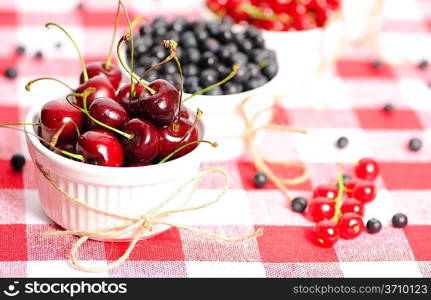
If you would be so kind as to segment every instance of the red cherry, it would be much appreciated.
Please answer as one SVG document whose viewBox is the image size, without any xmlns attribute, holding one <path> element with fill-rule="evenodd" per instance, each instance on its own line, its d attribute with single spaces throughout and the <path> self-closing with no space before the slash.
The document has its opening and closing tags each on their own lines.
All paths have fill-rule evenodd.
<svg viewBox="0 0 431 300">
<path fill-rule="evenodd" d="M 189 120 L 190 118 L 190 116 L 186 108 L 182 105 L 180 107 L 180 117 L 183 119 Z"/>
<path fill-rule="evenodd" d="M 354 199 L 347 199 L 342 203 L 341 210 L 342 214 L 349 213 L 355 213 L 361 216 L 364 216 L 364 203 L 358 200 Z"/>
<path fill-rule="evenodd" d="M 319 246 L 327 248 L 327 247 L 331 247 L 338 241 L 340 233 L 338 226 L 333 222 L 329 220 L 322 220 L 315 225 L 311 234 L 311 239 L 313 243 Z"/>
<path fill-rule="evenodd" d="M 115 167 L 122 167 L 124 160 L 123 150 L 120 142 L 112 133 L 102 130 L 92 130 L 84 133 L 79 137 L 76 147 L 76 153 L 83 155 L 85 159 L 85 163 L 102 166 Z"/>
<path fill-rule="evenodd" d="M 89 79 L 99 75 L 104 76 L 108 79 L 114 89 L 117 90 L 121 82 L 122 76 L 121 69 L 120 71 L 119 67 L 111 64 L 109 68 L 110 69 L 105 69 L 105 63 L 107 62 L 94 62 L 86 64 L 86 67 Z M 84 83 L 84 78 L 83 73 L 81 73 L 80 78 L 80 84 Z"/>
<path fill-rule="evenodd" d="M 192 128 L 193 124 L 189 121 L 185 119 L 182 119 L 178 122 L 174 122 L 167 126 L 159 128 L 158 129 L 161 141 L 160 146 L 160 152 L 158 158 L 162 159 L 165 157 L 177 148 L 190 142 L 198 140 L 198 132 L 196 128 L 190 129 Z M 171 157 L 171 160 L 185 155 L 193 150 L 197 147 L 197 143 L 192 145 L 188 146 L 176 153 Z M 192 132 L 179 144 L 178 144 L 186 135 L 190 130 Z"/>
<path fill-rule="evenodd" d="M 351 180 L 345 183 L 345 191 L 344 189 L 345 194 L 349 197 L 352 197 L 353 195 L 353 190 L 356 184 L 356 182 Z"/>
<path fill-rule="evenodd" d="M 130 109 L 131 102 L 137 102 L 132 100 L 130 92 L 131 85 L 130 84 L 126 84 L 119 90 L 116 97 L 116 101 L 122 105 L 128 112 L 131 117 L 135 117 L 137 116 L 132 114 L 133 110 L 134 109 Z M 148 93 L 145 88 L 141 85 L 137 84 L 139 85 L 135 85 L 135 89 L 136 93 L 137 96 L 141 95 L 144 92 Z M 137 111 L 136 107 L 134 110 Z"/>
<path fill-rule="evenodd" d="M 340 230 L 340 236 L 345 239 L 352 239 L 357 237 L 364 231 L 365 227 L 362 218 L 358 215 L 354 213 L 347 213 L 345 214 L 344 214 L 340 217 L 338 222 L 338 226 Z"/>
<path fill-rule="evenodd" d="M 323 197 L 328 199 L 333 200 L 337 197 L 338 192 L 338 188 L 331 185 L 320 185 L 315 188 L 313 192 L 313 198 Z"/>
<path fill-rule="evenodd" d="M 133 118 L 123 125 L 123 131 L 134 136 L 130 139 L 122 138 L 122 142 L 124 149 L 125 155 L 130 163 L 140 163 L 149 162 L 158 156 L 160 149 L 160 137 L 156 127 L 149 122 L 145 120 L 137 118 Z"/>
<path fill-rule="evenodd" d="M 103 97 L 104 98 L 98 98 L 93 101 L 89 108 L 90 115 L 100 122 L 117 129 L 119 129 L 130 119 L 125 109 L 119 103 L 112 99 Z M 106 129 L 104 127 L 97 124 L 90 120 L 90 128 Z"/>
<path fill-rule="evenodd" d="M 77 125 L 79 130 L 83 129 L 85 122 L 84 114 L 79 110 L 75 108 L 65 100 L 53 100 L 45 104 L 41 109 L 41 114 L 40 118 L 41 126 L 41 137 L 49 143 L 53 137 L 62 126 L 65 123 L 72 121 Z M 77 129 L 73 123 L 68 123 L 64 128 L 58 139 L 58 143 L 61 144 L 69 143 L 77 139 Z"/>
<path fill-rule="evenodd" d="M 99 75 L 91 78 L 87 82 L 80 85 L 75 91 L 77 93 L 83 93 L 86 89 L 92 87 L 96 90 L 87 97 L 87 107 L 89 107 L 93 101 L 97 98 L 104 97 L 114 99 L 116 98 L 115 90 L 109 80 L 104 76 Z M 76 97 L 79 107 L 83 105 L 82 101 L 82 97 Z"/>
<path fill-rule="evenodd" d="M 363 182 L 365 183 L 357 183 L 354 188 L 353 190 L 352 197 L 364 203 L 368 203 L 374 200 L 378 191 L 376 189 L 374 185 L 375 184 Z"/>
<path fill-rule="evenodd" d="M 297 30 L 307 30 L 312 29 L 317 27 L 316 21 L 311 17 L 308 15 L 301 15 L 294 18 L 294 28 Z"/>
<path fill-rule="evenodd" d="M 69 159 L 71 159 L 71 157 L 67 155 L 66 155 L 59 150 L 64 150 L 71 153 L 76 153 L 76 143 L 74 142 L 71 143 L 59 144 L 56 145 L 57 150 L 56 148 L 53 152 L 59 155 L 60 155 Z"/>
<path fill-rule="evenodd" d="M 332 200 L 326 198 L 320 197 L 312 200 L 308 207 L 308 214 L 311 220 L 318 222 L 325 219 L 330 219 L 334 216 L 335 210 L 335 202 Z"/>
<path fill-rule="evenodd" d="M 376 161 L 370 158 L 364 158 L 360 160 L 359 160 L 355 167 L 355 173 L 357 177 L 365 180 L 372 181 L 378 176 L 379 172 L 379 167 Z"/>
<path fill-rule="evenodd" d="M 179 106 L 179 92 L 172 84 L 165 80 L 161 79 L 157 79 L 149 84 L 149 87 L 155 90 L 157 94 L 151 95 L 146 92 L 142 92 L 138 100 L 139 110 L 138 115 L 148 120 L 157 126 L 164 126 L 170 124 L 178 114 Z"/>
</svg>

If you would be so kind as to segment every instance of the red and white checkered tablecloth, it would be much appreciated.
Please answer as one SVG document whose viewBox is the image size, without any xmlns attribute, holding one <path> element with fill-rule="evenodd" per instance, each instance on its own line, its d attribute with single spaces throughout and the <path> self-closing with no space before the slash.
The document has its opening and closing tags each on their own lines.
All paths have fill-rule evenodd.
<svg viewBox="0 0 431 300">
<path fill-rule="evenodd" d="M 380 161 L 381 173 L 377 181 L 379 191 L 377 199 L 367 207 L 367 219 L 373 216 L 383 221 L 384 229 L 377 235 L 363 234 L 355 240 L 340 240 L 333 249 L 318 248 L 306 240 L 305 230 L 312 224 L 301 215 L 293 213 L 283 195 L 271 184 L 258 191 L 250 184 L 255 171 L 248 154 L 218 162 L 210 161 L 210 154 L 202 164 L 202 168 L 225 167 L 232 181 L 231 190 L 212 215 L 203 215 L 198 227 L 233 236 L 249 233 L 260 226 L 264 228 L 265 234 L 256 240 L 238 244 L 220 242 L 184 231 L 173 229 L 139 243 L 128 261 L 107 273 L 90 274 L 77 271 L 68 264 L 68 252 L 74 237 L 41 237 L 42 232 L 58 228 L 42 213 L 34 180 L 34 167 L 29 159 L 23 173 L 13 173 L 8 160 L 14 152 L 27 152 L 23 134 L 5 129 L 0 131 L 0 277 L 83 277 L 90 276 L 123 277 L 237 277 L 355 277 L 366 276 L 431 277 L 431 90 L 427 85 L 431 80 L 431 68 L 420 70 L 413 64 L 423 58 L 431 60 L 431 0 L 387 0 L 384 7 L 384 20 L 379 46 L 389 58 L 412 61 L 412 66 L 387 66 L 375 71 L 369 64 L 375 56 L 374 49 L 351 45 L 337 63 L 334 77 L 326 79 L 324 92 L 312 89 L 292 95 L 278 108 L 276 122 L 310 130 L 306 136 L 269 134 L 265 137 L 266 145 L 278 145 L 267 150 L 273 155 L 306 163 L 311 168 L 311 178 L 303 184 L 292 187 L 292 196 L 301 195 L 309 197 L 313 186 L 332 182 L 337 174 L 336 161 L 354 162 L 367 155 Z M 60 77 L 70 84 L 76 84 L 80 68 L 73 49 L 58 30 L 46 30 L 43 25 L 50 20 L 66 26 L 82 47 L 87 60 L 103 60 L 109 47 L 116 1 L 84 0 L 82 10 L 76 11 L 77 1 L 37 0 L 1 0 L 0 5 L 0 72 L 12 65 L 17 67 L 19 76 L 13 80 L 0 76 L 0 123 L 22 120 L 30 105 L 47 97 L 54 98 L 63 93 L 63 87 L 40 82 L 30 94 L 23 89 L 29 79 L 43 75 Z M 199 16 L 197 1 L 136 1 L 128 0 L 127 5 L 132 16 L 143 14 L 151 17 L 157 14 Z M 83 246 L 81 259 L 99 267 L 118 257 L 126 247 L 127 243 L 115 243 L 90 241 Z M 390 218 L 397 212 L 403 212 L 409 216 L 409 225 L 402 230 L 390 227 Z M 419 153 L 409 152 L 405 146 L 411 137 L 419 137 L 425 142 Z M 200 193 L 211 196 L 220 186 L 220 182 L 209 179 L 201 187 Z M 347 136 L 350 141 L 348 148 L 340 151 L 333 146 L 339 136 Z M 396 109 L 390 114 L 383 113 L 381 107 L 388 102 L 393 103 Z M 20 58 L 15 53 L 15 47 L 22 44 L 28 53 Z M 45 58 L 38 60 L 33 58 L 34 52 L 42 50 Z M 54 47 L 61 40 L 62 48 Z"/>
</svg>

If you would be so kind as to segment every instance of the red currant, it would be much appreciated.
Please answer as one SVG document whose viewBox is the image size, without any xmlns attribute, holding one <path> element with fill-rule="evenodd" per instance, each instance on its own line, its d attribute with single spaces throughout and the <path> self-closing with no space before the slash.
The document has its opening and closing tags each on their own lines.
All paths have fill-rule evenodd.
<svg viewBox="0 0 431 300">
<path fill-rule="evenodd" d="M 308 208 L 308 212 L 310 219 L 316 222 L 318 222 L 325 219 L 330 219 L 334 216 L 335 210 L 335 202 L 332 200 L 323 197 L 319 197 L 312 200 Z"/>
<path fill-rule="evenodd" d="M 344 201 L 341 207 L 341 210 L 342 214 L 351 213 L 355 213 L 361 216 L 364 216 L 364 203 L 358 200 L 354 199 L 348 199 Z"/>
<path fill-rule="evenodd" d="M 340 232 L 340 236 L 345 239 L 352 239 L 357 237 L 364 231 L 365 227 L 362 218 L 358 214 L 354 213 L 348 213 L 344 214 L 339 218 L 338 225 Z"/>
<path fill-rule="evenodd" d="M 316 224 L 313 228 L 311 235 L 311 239 L 313 243 L 319 246 L 324 247 L 330 247 L 334 245 L 338 241 L 340 233 L 338 226 L 333 222 L 329 220 L 323 220 Z"/>
<path fill-rule="evenodd" d="M 364 158 L 360 160 L 359 160 L 355 167 L 355 173 L 357 177 L 366 180 L 371 181 L 375 179 L 378 176 L 379 172 L 379 167 L 376 161 L 370 158 Z"/>
<path fill-rule="evenodd" d="M 354 188 L 353 190 L 352 197 L 364 203 L 368 203 L 374 200 L 376 196 L 377 192 L 377 191 L 373 183 L 369 183 L 363 182 L 365 183 L 357 183 Z"/>
<path fill-rule="evenodd" d="M 356 184 L 356 182 L 354 181 L 349 181 L 345 183 L 345 188 L 344 192 L 348 197 L 352 197 L 353 195 L 353 190 Z"/>
<path fill-rule="evenodd" d="M 338 191 L 339 190 L 335 187 L 330 185 L 320 185 L 315 188 L 313 192 L 313 198 L 323 197 L 328 199 L 333 200 L 337 197 Z"/>
</svg>

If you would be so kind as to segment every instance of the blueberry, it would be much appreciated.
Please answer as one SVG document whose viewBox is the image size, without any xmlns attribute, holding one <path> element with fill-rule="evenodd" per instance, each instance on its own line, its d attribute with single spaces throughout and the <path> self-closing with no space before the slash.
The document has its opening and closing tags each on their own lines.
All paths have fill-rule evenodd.
<svg viewBox="0 0 431 300">
<path fill-rule="evenodd" d="M 58 42 L 57 43 L 56 42 L 54 46 L 55 48 L 56 49 L 60 49 L 62 47 L 62 43 Z"/>
<path fill-rule="evenodd" d="M 396 213 L 392 218 L 392 222 L 393 226 L 397 228 L 401 228 L 406 226 L 408 222 L 408 219 L 406 215 L 401 213 Z"/>
<path fill-rule="evenodd" d="M 274 51 L 266 49 L 255 49 L 250 52 L 249 56 L 251 61 L 259 65 L 266 64 L 264 65 L 268 64 L 273 61 L 276 61 L 276 56 Z"/>
<path fill-rule="evenodd" d="M 202 54 L 199 64 L 201 64 L 199 65 L 205 68 L 206 67 L 214 67 L 218 62 L 217 57 L 211 52 L 207 51 Z"/>
<path fill-rule="evenodd" d="M 408 147 L 410 151 L 416 152 L 420 150 L 422 146 L 422 142 L 421 139 L 417 138 L 413 138 L 409 140 Z"/>
<path fill-rule="evenodd" d="M 190 48 L 197 47 L 198 45 L 198 43 L 193 32 L 189 31 L 185 31 L 180 37 L 180 43 L 182 47 L 186 48 Z"/>
<path fill-rule="evenodd" d="M 199 71 L 199 68 L 194 64 L 187 64 L 189 65 L 184 65 L 183 69 L 183 73 L 186 78 L 191 76 L 195 76 L 198 75 Z"/>
<path fill-rule="evenodd" d="M 171 29 L 177 32 L 181 32 L 185 30 L 187 27 L 187 23 L 186 19 L 179 17 L 172 21 L 172 23 L 170 25 L 170 29 Z"/>
<path fill-rule="evenodd" d="M 141 33 L 139 34 L 143 36 L 147 35 L 151 35 L 152 34 L 153 26 L 152 28 L 151 24 L 144 24 L 140 27 L 139 32 Z"/>
<path fill-rule="evenodd" d="M 145 78 L 148 82 L 154 81 L 155 80 L 159 78 L 160 76 L 156 70 L 153 70 L 147 74 Z"/>
<path fill-rule="evenodd" d="M 193 21 L 191 25 L 191 29 L 196 33 L 200 31 L 206 31 L 206 23 L 204 21 L 198 20 L 197 21 Z"/>
<path fill-rule="evenodd" d="M 14 171 L 18 172 L 22 170 L 24 165 L 25 165 L 26 161 L 25 157 L 21 154 L 15 154 L 11 157 L 10 162 L 12 167 Z"/>
<path fill-rule="evenodd" d="M 230 27 L 234 25 L 234 20 L 230 17 L 224 17 L 221 22 L 222 22 L 223 25 L 226 26 Z"/>
<path fill-rule="evenodd" d="M 254 39 L 252 41 L 254 45 L 254 48 L 264 48 L 265 46 L 265 41 L 262 35 L 259 35 Z"/>
<path fill-rule="evenodd" d="M 266 83 L 265 78 L 252 78 L 246 82 L 245 83 L 246 90 L 252 90 L 257 88 L 265 84 Z"/>
<path fill-rule="evenodd" d="M 165 18 L 166 17 L 161 16 L 156 18 L 152 21 L 153 28 L 157 27 L 162 26 L 166 27 L 168 23 L 167 22 Z"/>
<path fill-rule="evenodd" d="M 255 64 L 248 64 L 247 66 L 250 77 L 254 78 L 258 78 L 262 76 L 262 74 L 259 66 Z"/>
<path fill-rule="evenodd" d="M 254 46 L 253 42 L 249 39 L 245 38 L 240 44 L 240 46 L 239 44 L 241 50 L 246 53 L 250 52 L 254 47 Z"/>
<path fill-rule="evenodd" d="M 199 85 L 199 78 L 196 76 L 190 76 L 185 78 L 185 85 Z"/>
<path fill-rule="evenodd" d="M 205 95 L 209 95 L 214 96 L 219 95 L 223 95 L 223 90 L 218 86 L 217 86 L 206 92 L 205 91 Z"/>
<path fill-rule="evenodd" d="M 262 68 L 262 72 L 268 79 L 272 79 L 277 74 L 278 70 L 278 64 L 274 61 L 265 66 Z"/>
<path fill-rule="evenodd" d="M 306 208 L 308 203 L 306 199 L 302 197 L 296 197 L 292 200 L 291 204 L 292 210 L 296 212 L 304 212 Z"/>
<path fill-rule="evenodd" d="M 248 61 L 247 55 L 244 55 L 246 54 L 239 52 L 237 52 L 233 54 L 230 59 L 230 64 L 239 64 L 241 67 L 246 65 Z"/>
<path fill-rule="evenodd" d="M 250 73 L 247 66 L 241 66 L 238 70 L 234 77 L 233 78 L 234 81 L 239 82 L 246 82 L 250 77 Z"/>
<path fill-rule="evenodd" d="M 219 22 L 209 22 L 206 24 L 206 28 L 211 37 L 217 36 L 221 30 Z"/>
<path fill-rule="evenodd" d="M 164 64 L 160 67 L 163 73 L 166 74 L 174 75 L 178 76 L 179 73 L 177 65 L 173 62 L 172 61 L 165 64 Z"/>
<path fill-rule="evenodd" d="M 167 50 L 164 46 L 160 45 L 153 47 L 151 51 L 154 56 L 160 61 L 162 61 L 168 55 L 168 51 Z"/>
<path fill-rule="evenodd" d="M 224 92 L 224 94 L 237 94 L 242 92 L 243 90 L 243 88 L 241 84 L 233 82 L 228 82 L 224 84 L 223 84 L 222 88 Z"/>
<path fill-rule="evenodd" d="M 217 40 L 213 38 L 210 38 L 204 41 L 203 40 L 201 47 L 203 51 L 209 51 L 215 53 L 220 49 L 220 44 Z"/>
<path fill-rule="evenodd" d="M 265 186 L 267 182 L 267 177 L 265 173 L 261 172 L 257 172 L 254 177 L 253 180 L 253 185 L 258 188 L 261 188 Z"/>
<path fill-rule="evenodd" d="M 233 35 L 231 31 L 232 30 L 227 29 L 227 30 L 220 31 L 217 35 L 217 37 L 221 42 L 225 44 L 226 43 L 231 42 L 233 39 Z"/>
<path fill-rule="evenodd" d="M 159 61 L 156 57 L 150 56 L 141 56 L 138 60 L 138 64 L 146 69 L 147 69 L 154 65 L 158 63 Z"/>
<path fill-rule="evenodd" d="M 339 137 L 341 138 L 337 139 L 336 144 L 337 148 L 342 149 L 346 148 L 348 146 L 349 142 L 349 140 L 345 137 Z"/>
<path fill-rule="evenodd" d="M 373 218 L 369 220 L 368 221 L 366 224 L 367 232 L 371 234 L 378 233 L 382 228 L 382 224 L 378 219 L 374 218 Z"/>
<path fill-rule="evenodd" d="M 216 70 L 219 76 L 219 78 L 224 78 L 230 74 L 231 73 L 231 69 L 221 64 L 219 64 L 215 66 L 215 70 Z"/>
<path fill-rule="evenodd" d="M 200 85 L 204 87 L 207 87 L 217 82 L 218 80 L 218 74 L 216 70 L 212 69 L 206 69 L 202 71 L 200 77 Z"/>
<path fill-rule="evenodd" d="M 250 26 L 245 30 L 245 33 L 246 37 L 247 37 L 253 40 L 254 39 L 261 35 L 261 32 L 254 27 Z"/>
<path fill-rule="evenodd" d="M 198 42 L 202 43 L 209 38 L 210 38 L 210 37 L 207 31 L 203 30 L 201 31 L 199 31 L 195 32 L 195 37 Z"/>
<path fill-rule="evenodd" d="M 383 108 L 384 111 L 389 112 L 393 111 L 394 110 L 394 106 L 392 104 L 388 103 L 389 104 L 385 104 Z"/>
<path fill-rule="evenodd" d="M 197 64 L 200 62 L 201 58 L 201 52 L 196 48 L 190 48 L 186 50 L 186 54 L 183 59 L 184 62 L 188 64 Z"/>
<path fill-rule="evenodd" d="M 429 64 L 429 62 L 428 61 L 424 59 L 425 60 L 421 60 L 418 64 L 417 66 L 419 69 L 423 69 L 422 70 L 427 68 Z"/>
<path fill-rule="evenodd" d="M 180 34 L 178 32 L 172 31 L 167 32 L 164 36 L 163 39 L 167 40 L 171 40 L 178 41 L 180 40 Z M 177 49 L 178 51 L 178 48 Z"/>
<path fill-rule="evenodd" d="M 20 45 L 15 49 L 16 54 L 21 55 L 25 53 L 26 49 L 24 46 Z"/>
<path fill-rule="evenodd" d="M 43 52 L 39 50 L 37 51 L 36 52 L 34 56 L 35 58 L 39 59 L 43 58 Z"/>
<path fill-rule="evenodd" d="M 371 63 L 373 64 L 371 64 L 374 69 L 378 69 L 381 68 L 382 64 L 382 62 L 378 60 L 376 60 Z"/>
<path fill-rule="evenodd" d="M 232 49 L 232 47 L 228 45 L 223 45 L 225 46 L 221 46 L 218 51 L 217 54 L 221 61 L 229 61 L 229 60 L 233 54 L 234 52 L 235 54 L 235 49 Z"/>
<path fill-rule="evenodd" d="M 170 39 L 166 37 L 167 33 L 167 29 L 166 26 L 162 25 L 158 26 L 153 28 L 153 36 L 156 37 L 163 39 Z"/>
<path fill-rule="evenodd" d="M 352 177 L 350 175 L 344 174 L 342 175 L 343 179 L 343 182 L 347 182 L 352 180 Z"/>
<path fill-rule="evenodd" d="M 15 67 L 9 67 L 5 70 L 4 75 L 9 79 L 13 79 L 17 77 L 17 71 Z"/>
</svg>

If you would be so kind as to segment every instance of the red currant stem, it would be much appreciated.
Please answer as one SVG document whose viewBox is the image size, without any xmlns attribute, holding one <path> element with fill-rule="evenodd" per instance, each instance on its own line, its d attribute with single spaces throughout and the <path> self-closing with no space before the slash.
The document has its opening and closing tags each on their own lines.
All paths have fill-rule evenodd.
<svg viewBox="0 0 431 300">
<path fill-rule="evenodd" d="M 145 77 L 148 73 L 162 65 L 170 61 L 175 57 L 176 53 L 176 47 L 177 43 L 175 41 L 171 40 L 163 40 L 162 43 L 162 45 L 170 49 L 170 54 L 162 61 L 152 66 L 145 71 L 141 77 L 141 79 Z"/>
<path fill-rule="evenodd" d="M 73 92 L 75 90 L 72 87 L 60 80 L 55 78 L 49 77 L 42 77 L 40 78 L 34 79 L 29 81 L 26 85 L 25 87 L 26 91 L 30 91 L 30 88 L 32 84 L 38 81 L 43 80 L 50 80 L 55 81 L 61 84 L 66 87 Z"/>
<path fill-rule="evenodd" d="M 5 124 L 0 124 L 0 127 L 6 128 L 23 132 L 31 135 L 35 137 L 41 141 L 49 145 L 49 142 L 42 138 L 36 134 L 29 132 L 24 129 L 22 129 L 10 126 L 11 125 L 35 125 L 40 126 L 40 124 L 38 123 L 3 123 Z M 84 161 L 84 157 L 82 155 L 71 153 L 69 152 L 56 147 L 54 147 L 54 150 L 56 150 L 68 156 L 81 161 Z"/>
<path fill-rule="evenodd" d="M 61 134 L 64 130 L 65 127 L 70 123 L 72 123 L 74 126 L 76 130 L 78 138 L 80 135 L 80 131 L 78 125 L 72 120 L 70 120 L 66 122 L 62 124 L 62 125 L 52 138 L 50 143 L 49 144 L 50 147 L 53 148 L 55 147 Z"/>
<path fill-rule="evenodd" d="M 125 41 L 130 39 L 130 35 L 126 34 L 127 35 L 122 36 L 117 45 L 117 53 L 118 59 L 121 65 L 126 71 L 129 75 L 130 74 L 133 79 L 137 81 L 147 90 L 153 95 L 157 93 L 154 89 L 150 88 L 145 82 L 138 77 L 127 67 L 122 58 L 120 54 L 120 50 L 121 46 L 124 42 Z"/>
<path fill-rule="evenodd" d="M 77 95 L 82 97 L 83 108 L 81 110 L 90 120 L 99 125 L 114 132 L 123 136 L 129 140 L 133 138 L 133 135 L 124 132 L 120 130 L 103 123 L 93 117 L 90 113 L 87 108 L 87 97 L 96 90 L 92 87 L 88 87 L 82 94 L 74 94 L 72 95 Z"/>
<path fill-rule="evenodd" d="M 181 104 L 183 104 L 187 101 L 191 99 L 196 96 L 200 95 L 212 89 L 225 83 L 231 79 L 235 76 L 239 68 L 239 65 L 234 65 L 232 69 L 232 72 L 228 75 L 222 80 L 214 84 L 195 93 L 186 98 L 187 99 L 182 100 Z"/>
<path fill-rule="evenodd" d="M 334 215 L 332 219 L 333 222 L 337 223 L 339 218 L 341 214 L 341 208 L 342 200 L 341 202 L 345 189 L 343 175 L 342 168 L 339 173 L 337 182 L 338 188 L 338 192 L 336 198 L 334 199 L 335 205 L 335 211 Z"/>
<path fill-rule="evenodd" d="M 51 27 L 49 26 L 54 26 L 60 29 L 69 39 L 72 43 L 76 50 L 79 57 L 79 58 L 83 73 L 84 82 L 87 82 L 89 79 L 88 74 L 84 60 L 84 59 L 76 43 L 69 33 L 61 26 L 55 23 L 49 23 L 45 24 L 45 27 L 49 29 Z"/>
<path fill-rule="evenodd" d="M 180 147 L 179 147 L 174 150 L 160 161 L 158 164 L 164 163 L 165 162 L 178 152 L 187 147 L 194 144 L 204 143 L 208 143 L 209 144 L 213 147 L 217 147 L 219 145 L 215 142 L 212 142 L 204 140 L 201 140 L 197 141 L 193 141 L 183 145 Z"/>
<path fill-rule="evenodd" d="M 108 54 L 106 61 L 104 66 L 105 70 L 109 70 L 111 65 L 112 55 L 117 30 L 119 21 L 120 7 L 120 2 L 118 2 L 115 18 L 114 25 L 114 29 L 112 38 Z"/>
</svg>

